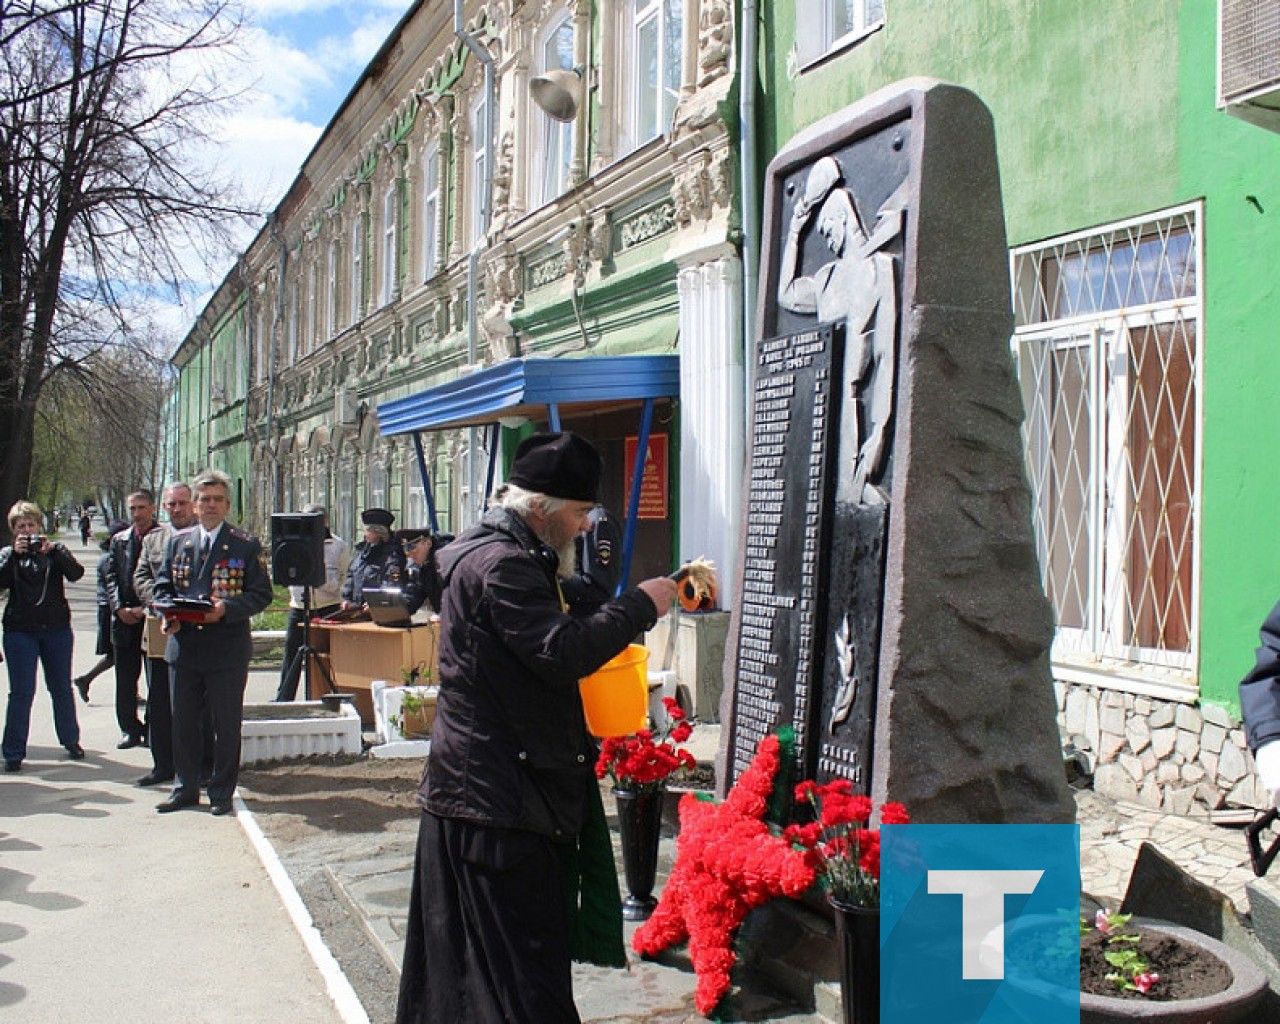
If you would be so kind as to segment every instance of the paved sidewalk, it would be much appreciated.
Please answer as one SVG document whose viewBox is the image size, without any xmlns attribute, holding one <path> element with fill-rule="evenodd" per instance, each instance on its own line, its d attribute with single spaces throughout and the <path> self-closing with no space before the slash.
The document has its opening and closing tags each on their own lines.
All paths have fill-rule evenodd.
<svg viewBox="0 0 1280 1024">
<path fill-rule="evenodd" d="M 108 672 L 94 682 L 88 707 L 76 699 L 87 759 L 71 762 L 54 736 L 51 707 L 41 682 L 35 699 L 28 759 L 20 773 L 0 776 L 0 1020 L 109 1024 L 268 1024 L 292 1020 L 331 1024 L 342 1020 L 321 976 L 245 832 L 234 817 L 219 819 L 198 811 L 159 816 L 153 807 L 166 794 L 132 784 L 152 767 L 147 749 L 115 750 L 114 679 Z M 87 570 L 83 580 L 69 588 L 76 634 L 75 671 L 82 672 L 94 662 L 94 575 L 99 549 L 81 547 L 77 539 L 68 545 Z"/>
</svg>

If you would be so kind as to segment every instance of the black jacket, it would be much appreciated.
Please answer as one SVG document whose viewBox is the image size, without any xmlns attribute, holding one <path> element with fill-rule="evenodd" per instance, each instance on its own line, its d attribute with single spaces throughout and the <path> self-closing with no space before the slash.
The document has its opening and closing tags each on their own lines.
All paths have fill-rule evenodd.
<svg viewBox="0 0 1280 1024">
<path fill-rule="evenodd" d="M 577 836 L 594 767 L 595 748 L 586 730 L 577 681 L 601 666 L 657 620 L 654 604 L 638 587 L 605 604 L 593 615 L 577 619 L 566 614 L 555 580 L 556 555 L 541 545 L 521 519 L 499 508 L 439 553 L 444 589 L 442 596 L 439 695 L 430 756 L 418 797 L 423 807 L 434 814 L 498 827 L 519 828 L 567 841 Z"/>
<path fill-rule="evenodd" d="M 108 551 L 109 558 L 105 579 L 108 602 L 112 615 L 112 634 L 116 642 L 132 637 L 136 646 L 136 636 L 143 628 L 142 622 L 131 624 L 122 623 L 117 614 L 122 608 L 142 608 L 145 603 L 136 591 L 134 581 L 135 570 L 142 550 L 143 538 L 136 536 L 133 527 L 129 527 L 111 536 Z M 159 523 L 154 523 L 147 534 L 162 528 Z"/>
<path fill-rule="evenodd" d="M 67 627 L 70 623 L 70 609 L 65 597 L 64 580 L 77 581 L 84 575 L 84 568 L 62 544 L 56 542 L 48 556 L 36 552 L 18 556 L 11 547 L 0 548 L 0 590 L 8 589 L 10 593 L 3 615 L 3 625 L 6 630 L 26 632 Z"/>
<path fill-rule="evenodd" d="M 1240 682 L 1240 697 L 1243 722 L 1249 747 L 1254 752 L 1263 744 L 1280 738 L 1280 602 L 1271 611 L 1260 630 L 1261 645 L 1257 648 L 1255 668 Z"/>
<path fill-rule="evenodd" d="M 369 589 L 379 589 L 385 586 L 400 586 L 403 581 L 406 559 L 400 544 L 394 540 L 371 545 L 364 541 L 356 545 L 355 554 L 349 566 L 348 577 L 341 591 L 342 599 L 356 605 L 364 604 L 363 591 Z"/>
</svg>

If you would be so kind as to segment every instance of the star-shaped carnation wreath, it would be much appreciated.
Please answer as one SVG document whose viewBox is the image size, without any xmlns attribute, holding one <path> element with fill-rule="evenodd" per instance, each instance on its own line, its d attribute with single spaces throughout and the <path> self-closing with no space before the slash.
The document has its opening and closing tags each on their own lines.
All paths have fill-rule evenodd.
<svg viewBox="0 0 1280 1024">
<path fill-rule="evenodd" d="M 764 818 L 781 760 L 782 743 L 775 734 L 761 739 L 756 756 L 721 805 L 686 793 L 679 805 L 680 830 L 673 869 L 654 913 L 633 935 L 633 949 L 642 956 L 652 956 L 687 939 L 692 963 L 696 972 L 695 1005 L 700 1014 L 709 1015 L 731 987 L 729 971 L 737 960 L 732 947 L 734 934 L 749 911 L 777 896 L 797 897 L 815 881 L 813 859 L 770 830 Z"/>
</svg>

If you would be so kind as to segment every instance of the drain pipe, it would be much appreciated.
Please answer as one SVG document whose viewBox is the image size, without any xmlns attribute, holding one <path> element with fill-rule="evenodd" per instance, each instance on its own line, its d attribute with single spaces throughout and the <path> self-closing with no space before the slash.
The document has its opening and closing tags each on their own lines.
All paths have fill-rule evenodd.
<svg viewBox="0 0 1280 1024">
<path fill-rule="evenodd" d="M 463 0 L 454 0 L 454 33 L 482 65 L 484 74 L 485 104 L 484 131 L 485 179 L 482 185 L 482 237 L 473 241 L 467 264 L 467 364 L 472 367 L 478 359 L 477 279 L 479 255 L 491 221 L 492 191 L 495 152 L 494 135 L 496 89 L 494 60 L 480 41 L 464 27 Z M 477 501 L 477 488 L 479 481 L 479 462 L 478 458 L 479 432 L 474 426 L 468 429 L 468 461 L 467 474 L 469 498 L 473 509 L 482 508 L 487 495 L 480 495 Z"/>
<path fill-rule="evenodd" d="M 759 191 L 755 123 L 755 97 L 757 81 L 758 43 L 758 20 L 756 0 L 742 0 L 742 50 L 739 65 L 739 150 L 741 162 L 742 244 L 742 294 L 744 415 L 750 415 L 755 369 L 756 347 L 755 330 L 759 252 Z"/>
</svg>

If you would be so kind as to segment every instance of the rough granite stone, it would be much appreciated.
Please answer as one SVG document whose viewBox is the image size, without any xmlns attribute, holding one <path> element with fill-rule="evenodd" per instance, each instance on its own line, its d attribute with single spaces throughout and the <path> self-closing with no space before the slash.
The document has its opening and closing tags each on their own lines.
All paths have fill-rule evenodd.
<svg viewBox="0 0 1280 1024">
<path fill-rule="evenodd" d="M 1086 723 L 1086 711 L 1090 702 L 1088 694 L 1081 688 L 1073 688 L 1067 696 L 1065 707 L 1066 727 L 1065 731 L 1073 737 L 1084 739 Z"/>
<path fill-rule="evenodd" d="M 1198 734 L 1204 722 L 1198 708 L 1184 704 L 1178 704 L 1175 711 L 1175 722 L 1180 729 L 1187 730 Z"/>
<path fill-rule="evenodd" d="M 1201 732 L 1201 740 L 1200 744 L 1202 752 L 1216 754 L 1220 752 L 1227 736 L 1227 730 L 1221 726 L 1206 722 Z"/>
<path fill-rule="evenodd" d="M 1248 770 L 1243 751 L 1232 744 L 1225 744 L 1220 754 L 1217 771 L 1217 776 L 1220 782 L 1227 786 L 1232 786 L 1245 776 Z"/>
<path fill-rule="evenodd" d="M 1223 729 L 1228 730 L 1239 725 L 1238 720 L 1233 719 L 1229 711 L 1217 704 L 1201 704 L 1201 713 L 1206 724 L 1211 724 Z"/>
<path fill-rule="evenodd" d="M 1151 730 L 1146 720 L 1138 715 L 1135 708 L 1135 715 L 1128 720 L 1125 729 L 1126 738 L 1130 748 L 1135 753 L 1142 753 L 1151 743 Z"/>
<path fill-rule="evenodd" d="M 1164 759 L 1173 751 L 1177 737 L 1178 730 L 1173 727 L 1165 727 L 1152 730 L 1152 747 L 1157 758 Z"/>
<path fill-rule="evenodd" d="M 1168 703 L 1159 703 L 1152 710 L 1149 719 L 1149 723 L 1153 731 L 1173 724 L 1174 720 L 1174 706 Z"/>
<path fill-rule="evenodd" d="M 1144 772 L 1140 760 L 1134 755 L 1125 753 L 1120 755 L 1117 761 L 1135 783 L 1139 783 L 1143 780 Z"/>
<path fill-rule="evenodd" d="M 885 155 L 885 166 L 906 166 L 905 179 L 890 180 L 868 160 L 845 159 L 843 186 L 853 194 L 879 185 L 875 204 L 900 195 L 907 226 L 900 262 L 896 373 L 890 433 L 891 478 L 886 475 L 887 507 L 887 519 L 870 782 L 872 798 L 903 801 L 917 822 L 1073 822 L 1076 811 L 1063 769 L 1049 654 L 1055 628 L 1038 567 L 1021 432 L 1023 404 L 1008 342 L 1013 324 L 1008 281 L 1008 252 L 991 113 L 971 91 L 920 77 L 887 87 L 808 127 L 781 148 L 766 172 L 758 331 L 762 338 L 813 328 L 817 318 L 784 309 L 778 301 L 783 249 L 793 214 L 795 190 L 820 158 L 860 153 Z M 739 752 L 735 745 L 739 612 L 736 607 L 726 661 L 728 719 L 718 760 L 724 765 Z M 833 257 L 819 246 L 805 246 L 797 273 L 813 274 Z M 813 717 L 806 742 L 818 745 L 827 726 Z M 818 553 L 831 561 L 852 556 L 848 550 Z M 1084 734 L 1097 744 L 1096 711 Z M 848 479 L 852 464 L 837 468 L 836 479 Z M 811 694 L 810 707 L 821 707 L 822 694 Z"/>
<path fill-rule="evenodd" d="M 1133 778 L 1127 771 L 1118 764 L 1100 765 L 1094 776 L 1094 788 L 1096 792 L 1111 799 L 1133 801 L 1138 798 L 1138 790 Z"/>
<path fill-rule="evenodd" d="M 1198 733 L 1179 728 L 1175 741 L 1175 750 L 1181 755 L 1184 760 L 1192 760 L 1198 755 L 1200 747 L 1200 738 Z"/>
</svg>

